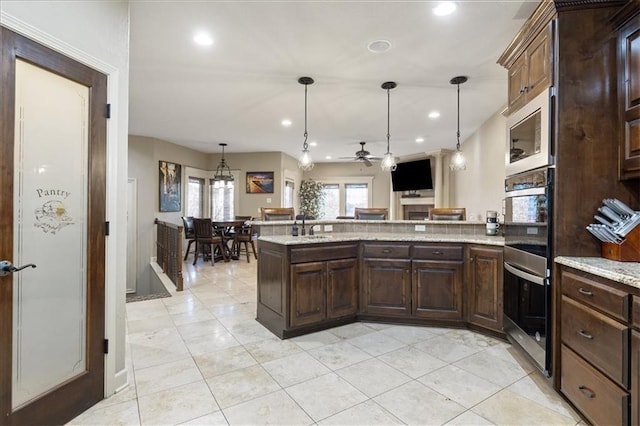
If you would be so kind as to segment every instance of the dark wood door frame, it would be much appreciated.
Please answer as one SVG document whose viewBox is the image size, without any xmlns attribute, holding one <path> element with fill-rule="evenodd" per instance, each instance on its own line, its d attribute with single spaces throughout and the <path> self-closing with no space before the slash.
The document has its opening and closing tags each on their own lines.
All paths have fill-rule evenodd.
<svg viewBox="0 0 640 426">
<path fill-rule="evenodd" d="M 0 424 L 60 424 L 65 423 L 103 398 L 104 394 L 105 284 L 105 224 L 106 184 L 106 127 L 105 108 L 107 100 L 107 79 L 105 75 L 7 29 L 0 26 L 0 189 L 0 259 L 13 259 L 13 179 L 15 87 L 15 61 L 20 59 L 88 87 L 90 91 L 89 126 L 88 175 L 89 183 L 87 237 L 87 355 L 87 371 L 12 413 L 11 407 L 12 365 L 12 310 L 13 288 L 11 275 L 0 277 Z"/>
</svg>

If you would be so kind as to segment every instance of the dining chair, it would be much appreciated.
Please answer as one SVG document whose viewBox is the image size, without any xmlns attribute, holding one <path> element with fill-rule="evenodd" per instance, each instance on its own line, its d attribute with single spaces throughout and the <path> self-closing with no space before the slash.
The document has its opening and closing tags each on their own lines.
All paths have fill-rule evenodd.
<svg viewBox="0 0 640 426">
<path fill-rule="evenodd" d="M 462 221 L 466 220 L 466 208 L 456 208 L 433 208 L 429 209 L 429 213 L 428 220 L 441 220 Z"/>
<path fill-rule="evenodd" d="M 211 258 L 211 262 L 213 266 L 215 263 L 215 248 L 218 248 L 225 262 L 229 261 L 222 237 L 213 234 L 212 222 L 210 218 L 194 218 L 193 222 L 195 234 L 195 242 L 196 242 L 193 265 L 195 265 L 198 258 L 199 252 L 202 252 L 203 260 L 206 260 L 208 254 Z"/>
<path fill-rule="evenodd" d="M 185 262 L 187 260 L 191 245 L 191 244 L 195 242 L 195 233 L 193 223 L 193 217 L 191 216 L 186 217 L 182 217 L 185 238 L 188 242 L 187 247 L 184 258 Z"/>
<path fill-rule="evenodd" d="M 232 252 L 236 254 L 239 258 L 242 250 L 242 246 L 244 243 L 244 251 L 246 254 L 247 261 L 249 264 L 250 260 L 249 245 L 250 243 L 255 259 L 257 259 L 257 254 L 254 242 L 253 224 L 249 224 L 251 225 L 241 227 L 236 234 L 233 241 L 232 248 Z"/>
<path fill-rule="evenodd" d="M 386 220 L 388 217 L 388 208 L 360 208 L 356 207 L 354 210 L 354 215 L 355 219 L 366 220 Z"/>
</svg>

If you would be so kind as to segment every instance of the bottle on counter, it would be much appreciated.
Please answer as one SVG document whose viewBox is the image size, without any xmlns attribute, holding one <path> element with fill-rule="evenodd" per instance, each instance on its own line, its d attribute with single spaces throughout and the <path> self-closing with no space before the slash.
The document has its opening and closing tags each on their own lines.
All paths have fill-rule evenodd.
<svg viewBox="0 0 640 426">
<path fill-rule="evenodd" d="M 292 236 L 298 236 L 298 226 L 296 221 L 294 221 L 292 228 Z"/>
</svg>

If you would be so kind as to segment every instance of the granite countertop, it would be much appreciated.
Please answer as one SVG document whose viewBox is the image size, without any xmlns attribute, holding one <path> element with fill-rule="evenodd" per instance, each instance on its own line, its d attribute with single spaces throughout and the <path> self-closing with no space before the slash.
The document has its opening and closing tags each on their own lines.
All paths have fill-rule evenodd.
<svg viewBox="0 0 640 426">
<path fill-rule="evenodd" d="M 317 233 L 313 236 L 300 236 L 296 237 L 288 235 L 268 236 L 260 236 L 258 241 L 264 241 L 286 245 L 292 245 L 322 243 L 357 241 L 390 241 L 413 242 L 439 242 L 462 243 L 470 243 L 500 246 L 504 246 L 504 238 L 500 236 L 496 236 L 448 234 L 409 234 L 387 233 L 372 233 L 368 234 L 356 233 Z"/>
<path fill-rule="evenodd" d="M 312 225 L 317 224 L 347 223 L 362 224 L 418 224 L 422 225 L 427 224 L 449 225 L 453 224 L 462 225 L 486 225 L 486 222 L 474 220 L 462 221 L 438 220 L 379 220 L 333 219 L 324 219 L 320 220 L 306 220 L 306 224 Z M 253 223 L 260 226 L 292 224 L 295 220 L 267 221 L 255 220 Z M 295 222 L 301 223 L 301 219 Z"/>
<path fill-rule="evenodd" d="M 640 263 L 634 262 L 620 262 L 598 257 L 574 257 L 560 256 L 555 258 L 556 263 L 574 268 L 591 274 L 634 287 L 640 288 Z"/>
</svg>

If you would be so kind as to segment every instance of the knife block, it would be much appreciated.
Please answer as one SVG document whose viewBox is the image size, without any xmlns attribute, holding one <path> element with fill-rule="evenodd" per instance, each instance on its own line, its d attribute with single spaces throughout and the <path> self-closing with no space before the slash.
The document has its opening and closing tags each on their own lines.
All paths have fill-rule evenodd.
<svg viewBox="0 0 640 426">
<path fill-rule="evenodd" d="M 633 230 L 628 233 L 625 239 L 620 244 L 604 242 L 602 244 L 602 257 L 607 259 L 625 262 L 640 262 L 640 226 L 636 226 Z"/>
</svg>

